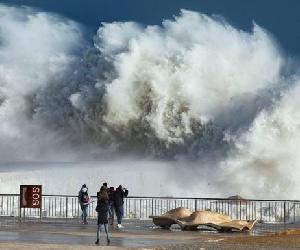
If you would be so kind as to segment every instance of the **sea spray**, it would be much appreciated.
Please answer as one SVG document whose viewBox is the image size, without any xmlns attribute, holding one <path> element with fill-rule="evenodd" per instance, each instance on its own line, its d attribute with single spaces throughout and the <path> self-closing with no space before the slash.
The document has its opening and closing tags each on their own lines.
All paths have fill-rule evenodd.
<svg viewBox="0 0 300 250">
<path fill-rule="evenodd" d="M 0 149 L 1 161 L 80 161 L 115 158 L 125 154 L 132 158 L 147 159 L 155 166 L 157 161 L 167 160 L 174 168 L 171 177 L 178 183 L 188 186 L 193 193 L 223 195 L 240 194 L 246 196 L 274 197 L 293 196 L 300 187 L 297 183 L 300 162 L 297 150 L 299 144 L 298 135 L 300 119 L 297 114 L 297 96 L 299 83 L 297 73 L 289 74 L 287 61 L 271 35 L 255 23 L 251 32 L 238 30 L 222 19 L 184 10 L 172 20 L 164 20 L 160 26 L 145 26 L 132 22 L 103 23 L 94 38 L 94 45 L 87 47 L 88 42 L 80 25 L 59 16 L 26 8 L 17 8 L 0 5 Z M 197 183 L 192 186 L 186 182 Z"/>
<path fill-rule="evenodd" d="M 252 33 L 237 30 L 223 21 L 193 12 L 184 10 L 173 20 L 165 20 L 161 26 L 151 26 L 143 27 L 132 22 L 103 24 L 98 31 L 95 40 L 95 47 L 86 52 L 83 60 L 74 74 L 66 80 L 48 86 L 46 90 L 39 94 L 36 116 L 42 120 L 49 119 L 48 124 L 71 127 L 73 134 L 80 135 L 80 141 L 85 138 L 103 146 L 113 146 L 116 150 L 149 154 L 160 157 L 172 158 L 180 153 L 198 158 L 214 152 L 227 151 L 226 133 L 236 133 L 248 127 L 259 112 L 271 103 L 273 92 L 280 84 L 280 74 L 284 60 L 272 39 L 260 26 L 254 25 Z M 64 88 L 64 93 L 57 93 L 59 98 L 52 93 Z M 56 119 L 52 119 L 58 112 L 62 112 Z"/>
</svg>

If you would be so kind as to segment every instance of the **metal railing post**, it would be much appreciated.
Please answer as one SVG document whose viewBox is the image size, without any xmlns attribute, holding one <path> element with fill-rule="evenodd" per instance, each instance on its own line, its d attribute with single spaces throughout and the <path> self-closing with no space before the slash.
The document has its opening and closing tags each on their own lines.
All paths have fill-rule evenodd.
<svg viewBox="0 0 300 250">
<path fill-rule="evenodd" d="M 296 219 L 296 211 L 295 210 L 296 204 L 294 201 L 293 205 L 294 203 L 293 210 L 293 222 L 295 225 Z"/>
<path fill-rule="evenodd" d="M 140 207 L 139 205 L 140 213 L 140 220 L 142 217 L 142 199 L 139 199 Z"/>
<path fill-rule="evenodd" d="M 43 200 L 41 196 L 41 202 L 39 211 L 40 213 L 40 222 L 42 222 L 42 214 L 43 204 Z"/>
<path fill-rule="evenodd" d="M 68 197 L 66 197 L 66 214 L 65 212 L 66 216 L 66 222 L 68 218 Z"/>
<path fill-rule="evenodd" d="M 153 204 L 153 197 L 152 200 L 152 206 L 151 215 L 153 216 L 154 215 L 153 212 L 154 205 Z"/>
<path fill-rule="evenodd" d="M 283 214 L 284 218 L 284 223 L 286 223 L 286 202 L 284 202 L 284 210 Z"/>
</svg>

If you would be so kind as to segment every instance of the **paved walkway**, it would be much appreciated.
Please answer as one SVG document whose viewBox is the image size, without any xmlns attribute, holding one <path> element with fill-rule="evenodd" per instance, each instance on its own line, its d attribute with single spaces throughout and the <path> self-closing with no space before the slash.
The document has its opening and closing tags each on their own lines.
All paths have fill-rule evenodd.
<svg viewBox="0 0 300 250">
<path fill-rule="evenodd" d="M 21 223 L 14 219 L 10 218 L 0 218 L 0 249 L 113 249 L 206 249 L 300 249 L 300 235 L 269 235 L 272 233 L 286 230 L 297 225 L 257 225 L 251 233 L 218 233 L 213 230 L 206 229 L 195 232 L 182 231 L 175 226 L 171 230 L 163 230 L 156 227 L 149 221 L 125 221 L 125 229 L 119 230 L 110 227 L 111 244 L 107 247 L 103 232 L 101 232 L 100 246 L 94 246 L 95 236 L 95 222 L 88 225 L 80 225 L 78 220 L 69 221 L 61 220 L 38 222 L 38 220 Z M 272 245 L 270 242 L 278 242 Z"/>
</svg>

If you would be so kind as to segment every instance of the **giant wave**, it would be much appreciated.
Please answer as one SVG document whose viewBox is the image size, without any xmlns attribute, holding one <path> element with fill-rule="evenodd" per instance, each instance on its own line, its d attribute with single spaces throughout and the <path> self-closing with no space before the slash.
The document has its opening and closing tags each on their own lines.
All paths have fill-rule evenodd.
<svg viewBox="0 0 300 250">
<path fill-rule="evenodd" d="M 28 8 L 11 7 L 0 5 L 0 157 L 2 162 L 55 161 L 80 161 L 106 159 L 123 155 L 151 161 L 174 161 L 174 172 L 181 178 L 183 186 L 185 182 L 206 182 L 211 193 L 222 195 L 237 193 L 251 197 L 295 197 L 300 187 L 298 183 L 300 158 L 297 149 L 300 144 L 300 113 L 298 109 L 299 75 L 296 67 L 291 68 L 291 59 L 286 57 L 270 33 L 254 23 L 252 32 L 239 30 L 221 18 L 184 10 L 171 20 L 164 20 L 160 26 L 145 26 L 132 22 L 103 23 L 95 36 L 92 46 L 84 35 L 84 27 L 66 18 Z"/>
</svg>

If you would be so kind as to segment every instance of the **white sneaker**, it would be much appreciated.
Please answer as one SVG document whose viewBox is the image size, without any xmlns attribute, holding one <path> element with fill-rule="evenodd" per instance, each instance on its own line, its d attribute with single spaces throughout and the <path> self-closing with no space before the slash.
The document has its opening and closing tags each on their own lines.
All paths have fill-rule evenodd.
<svg viewBox="0 0 300 250">
<path fill-rule="evenodd" d="M 120 224 L 117 224 L 117 228 L 119 229 L 124 228 L 124 226 Z"/>
</svg>

